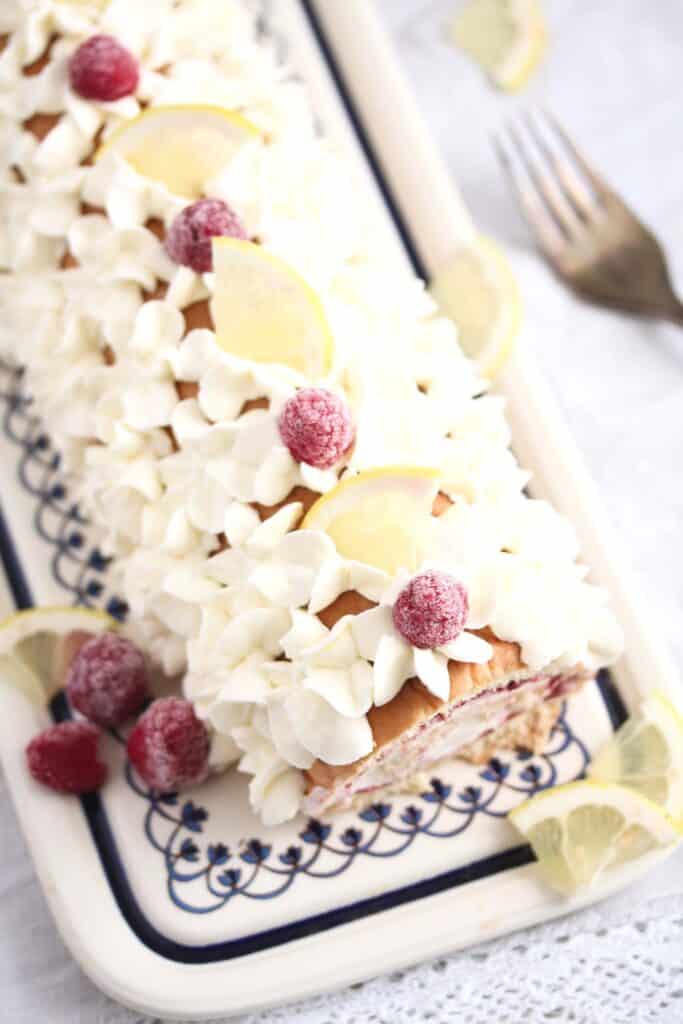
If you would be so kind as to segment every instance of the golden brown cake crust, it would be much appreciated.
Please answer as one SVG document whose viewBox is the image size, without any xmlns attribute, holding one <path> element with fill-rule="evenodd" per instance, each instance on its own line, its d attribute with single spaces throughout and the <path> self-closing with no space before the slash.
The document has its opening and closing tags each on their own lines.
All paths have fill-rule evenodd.
<svg viewBox="0 0 683 1024">
<path fill-rule="evenodd" d="M 408 680 L 394 699 L 383 706 L 370 708 L 368 715 L 375 745 L 370 755 L 349 765 L 331 766 L 317 760 L 307 772 L 309 787 L 320 786 L 329 789 L 360 771 L 368 761 L 377 755 L 378 750 L 392 742 L 404 733 L 452 702 L 461 700 L 502 681 L 512 674 L 525 669 L 519 645 L 500 640 L 488 630 L 476 631 L 491 644 L 493 651 L 491 659 L 483 665 L 449 662 L 450 694 L 448 701 L 442 701 L 432 695 L 416 678 Z M 346 606 L 354 604 L 347 596 Z"/>
</svg>

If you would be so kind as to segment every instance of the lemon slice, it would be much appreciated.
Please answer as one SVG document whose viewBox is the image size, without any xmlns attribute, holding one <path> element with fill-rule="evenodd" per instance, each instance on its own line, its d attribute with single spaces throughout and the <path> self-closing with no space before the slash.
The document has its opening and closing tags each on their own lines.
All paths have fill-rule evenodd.
<svg viewBox="0 0 683 1024">
<path fill-rule="evenodd" d="M 491 239 L 480 236 L 472 246 L 458 250 L 451 259 L 436 272 L 430 285 L 430 292 L 442 312 L 453 320 L 457 326 L 459 343 L 465 354 L 475 361 L 482 376 L 492 379 L 498 373 L 511 351 L 520 329 L 522 318 L 522 306 L 518 286 L 504 253 Z"/>
<path fill-rule="evenodd" d="M 103 612 L 77 607 L 45 607 L 16 612 L 0 624 L 0 685 L 12 685 L 36 704 L 45 704 L 61 686 L 71 659 L 83 640 L 83 634 L 93 635 L 118 628 L 116 621 Z"/>
<path fill-rule="evenodd" d="M 322 378 L 330 371 L 333 362 L 334 342 L 321 301 L 315 292 L 292 267 L 257 244 L 231 238 L 213 238 L 213 263 L 215 275 L 215 289 L 211 308 L 218 344 L 225 350 L 244 359 L 287 366 L 313 380 Z"/>
<path fill-rule="evenodd" d="M 438 487 L 439 474 L 436 470 L 420 467 L 386 467 L 366 471 L 345 479 L 315 502 L 303 520 L 302 528 L 323 530 L 330 536 L 342 556 L 373 566 L 391 574 L 402 568 L 413 572 L 422 561 L 424 537 Z"/>
<path fill-rule="evenodd" d="M 547 47 L 547 37 L 545 21 L 539 0 L 471 0 L 451 25 L 450 36 L 455 44 L 480 64 L 497 86 L 506 91 L 515 91 L 523 87 L 539 64 Z"/>
<path fill-rule="evenodd" d="M 199 104 L 152 106 L 137 117 L 123 123 L 98 150 L 95 159 L 99 161 L 111 153 L 121 156 L 140 174 L 164 185 L 174 194 L 194 199 L 203 195 L 206 184 L 222 170 L 246 141 L 260 136 L 258 129 L 239 113 L 219 107 Z"/>
<path fill-rule="evenodd" d="M 509 814 L 509 819 L 531 845 L 538 860 L 539 867 L 548 883 L 562 892 L 571 893 L 580 887 L 592 884 L 606 872 L 613 872 L 638 858 L 671 848 L 680 840 L 681 832 L 664 810 L 634 790 L 620 785 L 581 781 L 553 788 L 528 800 Z"/>
<path fill-rule="evenodd" d="M 664 694 L 658 691 L 647 698 L 635 714 L 626 721 L 594 759 L 588 770 L 590 778 L 603 783 L 616 782 L 631 788 L 660 805 L 677 821 L 683 822 L 683 716 Z"/>
</svg>

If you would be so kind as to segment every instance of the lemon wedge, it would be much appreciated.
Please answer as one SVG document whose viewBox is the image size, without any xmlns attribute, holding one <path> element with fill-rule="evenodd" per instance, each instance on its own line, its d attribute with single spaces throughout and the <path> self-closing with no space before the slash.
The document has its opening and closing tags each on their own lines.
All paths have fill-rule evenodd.
<svg viewBox="0 0 683 1024">
<path fill-rule="evenodd" d="M 539 0 L 470 0 L 450 27 L 450 37 L 457 46 L 478 62 L 496 85 L 505 91 L 516 91 L 524 86 L 539 64 L 547 48 L 547 35 L 545 21 Z"/>
<path fill-rule="evenodd" d="M 17 612 L 0 623 L 0 685 L 12 685 L 36 704 L 45 704 L 63 684 L 66 671 L 74 654 L 83 640 L 83 634 L 93 635 L 118 628 L 117 622 L 104 612 L 76 607 L 44 607 Z"/>
<path fill-rule="evenodd" d="M 662 692 L 656 691 L 646 699 L 634 715 L 628 719 L 601 750 L 590 765 L 588 772 L 590 778 L 603 783 L 615 782 L 630 787 L 661 806 L 676 820 L 683 823 L 683 715 Z"/>
<path fill-rule="evenodd" d="M 565 893 L 593 884 L 606 873 L 614 872 L 639 858 L 674 848 L 682 834 L 672 819 L 663 809 L 632 789 L 620 785 L 581 781 L 553 788 L 530 799 L 511 812 L 508 818 L 532 846 L 543 876 L 552 887 Z"/>
<path fill-rule="evenodd" d="M 112 154 L 121 156 L 140 174 L 167 187 L 170 192 L 191 199 L 202 197 L 207 183 L 227 165 L 240 147 L 248 140 L 261 137 L 259 130 L 239 113 L 219 107 L 199 104 L 151 106 L 137 117 L 125 122 L 114 131 L 96 153 L 96 162 Z"/>
<path fill-rule="evenodd" d="M 518 286 L 504 253 L 492 240 L 480 235 L 473 245 L 456 251 L 452 258 L 436 272 L 430 285 L 430 292 L 443 314 L 452 319 L 457 326 L 459 343 L 465 354 L 475 361 L 482 376 L 492 380 L 506 361 L 518 335 L 522 320 L 522 306 Z"/>
<path fill-rule="evenodd" d="M 312 380 L 323 378 L 331 369 L 334 352 L 334 342 L 321 301 L 316 293 L 292 267 L 260 246 L 251 242 L 224 237 L 213 238 L 213 264 L 215 276 L 215 288 L 211 308 L 218 344 L 229 353 L 255 362 L 281 364 L 295 370 Z"/>
<path fill-rule="evenodd" d="M 392 574 L 401 568 L 413 571 L 421 564 L 425 536 L 433 502 L 438 490 L 439 473 L 435 470 L 421 467 L 384 467 L 365 471 L 345 479 L 315 502 L 303 520 L 302 528 L 323 530 L 330 536 L 342 556 L 371 565 Z"/>
</svg>

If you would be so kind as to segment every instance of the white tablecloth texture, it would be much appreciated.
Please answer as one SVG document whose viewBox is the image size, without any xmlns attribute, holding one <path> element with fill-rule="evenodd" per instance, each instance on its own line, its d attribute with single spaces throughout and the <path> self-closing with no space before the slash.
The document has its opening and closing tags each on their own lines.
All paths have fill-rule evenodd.
<svg viewBox="0 0 683 1024">
<path fill-rule="evenodd" d="M 680 622 L 683 593 L 683 330 L 670 326 L 637 321 L 582 305 L 570 296 L 539 261 L 494 160 L 489 137 L 518 106 L 540 100 L 550 105 L 665 244 L 683 294 L 683 119 L 680 106 L 683 27 L 681 0 L 621 0 L 545 0 L 551 43 L 546 63 L 521 98 L 504 97 L 489 87 L 476 68 L 444 42 L 443 27 L 459 0 L 377 0 L 434 133 L 480 227 L 508 244 L 525 298 L 528 340 L 536 350 L 553 391 L 588 462 L 636 570 L 636 579 L 660 627 L 662 640 L 683 660 L 683 633 Z M 683 851 L 630 891 L 575 916 L 331 995 L 243 1019 L 243 1024 L 298 1021 L 302 1024 L 412 1024 L 425 1020 L 462 1024 L 576 1022 L 583 1024 L 678 1024 L 683 1018 Z M 101 996 L 72 961 L 57 936 L 33 872 L 4 784 L 0 779 L 0 1019 L 11 1024 L 152 1024 Z"/>
</svg>

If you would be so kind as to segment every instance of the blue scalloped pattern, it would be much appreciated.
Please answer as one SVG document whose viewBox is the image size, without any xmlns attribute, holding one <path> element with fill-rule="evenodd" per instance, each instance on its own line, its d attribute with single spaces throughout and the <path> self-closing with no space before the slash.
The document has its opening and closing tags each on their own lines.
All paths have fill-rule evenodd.
<svg viewBox="0 0 683 1024">
<path fill-rule="evenodd" d="M 72 500 L 60 466 L 60 457 L 43 431 L 39 419 L 31 412 L 31 401 L 23 390 L 23 371 L 0 361 L 0 401 L 4 407 L 2 422 L 3 433 L 19 448 L 18 479 L 23 487 L 36 501 L 33 517 L 36 532 L 52 548 L 50 558 L 53 577 L 65 591 L 72 603 L 102 608 L 120 621 L 124 620 L 128 610 L 125 602 L 107 587 L 106 574 L 111 560 L 88 541 L 86 520 Z"/>
<path fill-rule="evenodd" d="M 148 841 L 164 860 L 169 897 L 180 910 L 201 915 L 217 911 L 238 897 L 261 900 L 272 899 L 286 893 L 300 876 L 327 881 L 343 874 L 362 858 L 393 858 L 425 839 L 454 840 L 482 817 L 503 818 L 518 803 L 556 784 L 560 760 L 570 757 L 575 778 L 583 776 L 590 757 L 584 744 L 574 733 L 563 710 L 544 754 L 535 756 L 524 750 L 506 760 L 495 757 L 476 774 L 476 783 L 458 789 L 434 777 L 429 788 L 410 803 L 405 798 L 373 804 L 357 814 L 352 823 L 339 826 L 311 819 L 298 834 L 299 842 L 280 849 L 260 838 L 251 838 L 235 849 L 215 838 L 203 840 L 211 816 L 206 808 L 190 799 L 182 801 L 177 793 L 160 794 L 143 786 L 129 765 L 125 768 L 128 784 L 147 805 L 144 817 L 144 831 Z"/>
</svg>

